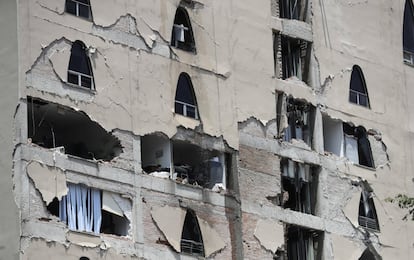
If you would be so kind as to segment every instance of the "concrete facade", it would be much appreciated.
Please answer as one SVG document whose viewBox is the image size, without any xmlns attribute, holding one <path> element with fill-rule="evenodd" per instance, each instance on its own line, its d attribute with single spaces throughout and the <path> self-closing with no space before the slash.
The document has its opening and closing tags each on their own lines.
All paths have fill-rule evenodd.
<svg viewBox="0 0 414 260">
<path fill-rule="evenodd" d="M 0 3 L 2 25 L 0 44 L 2 91 L 1 140 L 3 147 L 0 158 L 3 175 L 0 185 L 2 199 L 0 249 L 0 259 L 127 259 L 414 259 L 414 222 L 404 218 L 409 212 L 389 200 L 400 194 L 414 197 L 413 154 L 414 119 L 411 114 L 413 91 L 409 85 L 414 75 L 413 66 L 404 62 L 402 33 L 405 1 L 364 1 L 300 0 L 297 17 L 286 17 L 286 0 L 231 1 L 171 0 L 138 1 L 134 0 L 42 0 L 10 1 Z M 82 42 L 92 74 L 78 77 L 83 80 L 92 79 L 89 87 L 74 84 L 68 71 L 75 44 Z M 196 109 L 193 117 L 177 110 L 177 86 L 183 72 L 191 80 Z M 172 41 L 176 35 L 174 20 L 179 8 L 187 11 L 195 44 L 184 49 Z M 350 102 L 350 83 L 356 70 L 365 85 L 369 99 L 369 104 Z M 72 14 L 67 2 L 78 6 L 86 2 L 90 14 Z M 205 164 L 218 166 L 220 180 L 212 181 L 212 170 L 204 172 Z M 183 240 L 187 229 L 202 241 L 190 240 L 192 254 Z M 90 228 L 80 228 L 82 220 Z M 70 199 L 85 193 L 88 197 Z M 80 213 L 86 208 L 94 213 Z"/>
</svg>

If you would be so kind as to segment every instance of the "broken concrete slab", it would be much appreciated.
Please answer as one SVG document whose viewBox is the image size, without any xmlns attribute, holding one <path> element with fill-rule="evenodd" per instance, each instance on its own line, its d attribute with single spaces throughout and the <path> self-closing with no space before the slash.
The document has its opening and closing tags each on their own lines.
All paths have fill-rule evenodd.
<svg viewBox="0 0 414 260">
<path fill-rule="evenodd" d="M 46 203 L 46 205 L 50 204 L 55 197 L 60 201 L 62 197 L 67 194 L 68 190 L 66 183 L 66 176 L 64 170 L 56 167 L 47 166 L 42 164 L 38 162 L 32 161 L 27 166 L 26 171 L 29 176 L 33 181 L 36 188 L 41 194 L 43 199 Z"/>
<path fill-rule="evenodd" d="M 208 257 L 217 252 L 223 249 L 226 245 L 222 238 L 220 236 L 210 225 L 206 220 L 202 219 L 197 216 L 198 222 L 202 236 L 203 240 L 204 249 L 205 257 Z"/>
<path fill-rule="evenodd" d="M 284 229 L 283 224 L 276 221 L 270 220 L 266 220 L 260 219 L 256 225 L 256 229 L 253 235 L 258 239 L 260 243 L 265 249 L 270 251 L 274 253 L 280 248 L 284 245 Z"/>
</svg>

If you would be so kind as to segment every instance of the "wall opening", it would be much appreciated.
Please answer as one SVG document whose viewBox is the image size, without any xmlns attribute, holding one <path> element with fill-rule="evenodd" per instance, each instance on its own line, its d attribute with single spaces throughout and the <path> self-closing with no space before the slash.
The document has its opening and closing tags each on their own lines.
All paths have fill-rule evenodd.
<svg viewBox="0 0 414 260">
<path fill-rule="evenodd" d="M 181 240 L 180 244 L 182 253 L 185 253 L 198 256 L 204 256 L 204 249 L 203 240 L 201 232 L 199 225 L 198 220 L 194 211 L 188 209 L 186 215 L 183 227 Z"/>
<path fill-rule="evenodd" d="M 184 50 L 184 51 L 195 52 L 196 50 L 195 42 L 192 28 L 190 19 L 188 14 L 185 8 L 181 6 L 177 8 L 176 12 L 172 31 L 171 46 Z"/>
<path fill-rule="evenodd" d="M 284 159 L 281 161 L 282 181 L 282 207 L 308 214 L 315 214 L 316 200 L 317 196 L 318 176 L 313 166 L 306 164 L 296 162 L 289 159 Z"/>
<path fill-rule="evenodd" d="M 77 111 L 71 108 L 54 103 L 51 103 L 37 98 L 27 97 L 28 117 L 28 136 L 31 140 L 31 142 L 45 148 L 49 148 L 64 147 L 64 152 L 71 155 L 87 159 L 94 159 L 108 161 L 119 155 L 122 151 L 122 147 L 119 140 L 111 134 L 107 132 L 97 123 L 91 120 L 85 113 Z"/>
<path fill-rule="evenodd" d="M 414 7 L 412 1 L 413 0 L 406 0 L 405 3 L 404 13 L 403 30 L 403 57 L 404 63 L 410 65 L 414 65 Z"/>
<path fill-rule="evenodd" d="M 175 113 L 183 115 L 195 119 L 199 119 L 197 103 L 191 79 L 187 73 L 181 73 L 178 80 L 175 99 Z"/>
<path fill-rule="evenodd" d="M 306 20 L 306 16 L 308 4 L 308 0 L 279 0 L 279 8 L 280 18 L 293 19 L 304 21 Z"/>
<path fill-rule="evenodd" d="M 355 127 L 341 121 L 332 119 L 328 116 L 323 115 L 323 120 L 324 151 L 336 154 L 341 157 L 346 157 L 354 163 L 373 168 L 375 166 L 372 154 L 370 142 L 368 138 L 367 132 L 364 127 L 361 126 Z"/>
<path fill-rule="evenodd" d="M 76 41 L 72 44 L 71 53 L 68 69 L 68 83 L 81 87 L 89 89 L 95 89 L 91 63 L 87 54 L 87 48 L 84 43 L 80 41 Z"/>
<path fill-rule="evenodd" d="M 293 139 L 300 140 L 304 141 L 307 145 L 311 146 L 315 116 L 315 108 L 310 104 L 303 101 L 297 100 L 291 97 L 287 97 L 283 92 L 278 95 L 277 108 L 277 120 L 279 128 L 279 135 L 283 136 L 283 141 L 290 141 Z"/>
<path fill-rule="evenodd" d="M 374 196 L 373 191 L 366 181 L 361 183 L 362 189 L 359 206 L 358 219 L 359 226 L 360 226 L 372 231 L 380 231 L 378 218 L 377 215 L 374 202 L 373 197 Z"/>
<path fill-rule="evenodd" d="M 160 133 L 156 133 L 141 137 L 141 153 L 142 167 L 144 172 L 157 177 L 166 178 L 170 178 L 178 182 L 185 184 L 190 184 L 218 191 L 226 188 L 231 169 L 229 165 L 231 162 L 231 154 L 214 150 L 203 148 L 188 141 L 178 140 L 171 140 L 166 136 Z"/>
<path fill-rule="evenodd" d="M 323 237 L 323 233 L 319 231 L 316 231 L 299 227 L 299 226 L 288 225 L 286 234 L 287 248 L 287 253 L 288 259 L 313 260 L 322 260 Z"/>
<path fill-rule="evenodd" d="M 295 39 L 282 35 L 281 38 L 281 45 L 282 67 L 282 79 L 286 79 L 292 77 L 296 77 L 300 80 L 306 83 L 308 82 L 309 70 L 310 65 L 311 45 L 309 42 L 299 39 Z"/>
<path fill-rule="evenodd" d="M 66 0 L 65 7 L 65 11 L 76 16 L 84 18 L 88 20 L 92 20 L 92 14 L 90 2 L 89 0 Z"/>
<path fill-rule="evenodd" d="M 173 150 L 173 154 L 174 170 L 177 175 L 177 179 L 187 180 L 189 184 L 199 185 L 203 187 L 211 189 L 224 188 L 226 187 L 226 162 L 224 153 L 214 150 L 208 150 L 187 142 L 178 140 L 172 140 Z"/>
<path fill-rule="evenodd" d="M 365 107 L 370 108 L 370 105 L 368 93 L 363 73 L 361 69 L 358 65 L 354 65 L 352 70 L 350 83 L 350 87 L 349 102 L 357 104 Z"/>
<path fill-rule="evenodd" d="M 127 236 L 130 225 L 130 222 L 119 207 L 118 202 L 112 199 L 112 193 L 93 188 L 80 184 L 76 184 L 68 183 L 68 193 L 59 202 L 56 197 L 47 207 L 50 213 L 60 218 L 61 221 L 67 224 L 69 229 L 72 230 L 85 232 L 112 234 L 120 236 Z M 123 199 L 124 203 L 128 199 Z M 110 201 L 108 203 L 108 197 Z M 129 201 L 125 203 L 130 203 Z"/>
</svg>

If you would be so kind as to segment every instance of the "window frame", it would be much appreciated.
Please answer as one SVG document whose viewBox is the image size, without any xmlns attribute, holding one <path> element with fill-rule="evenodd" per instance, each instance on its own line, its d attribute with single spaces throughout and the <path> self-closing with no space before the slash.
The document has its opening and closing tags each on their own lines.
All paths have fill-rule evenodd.
<svg viewBox="0 0 414 260">
<path fill-rule="evenodd" d="M 180 49 L 184 51 L 196 53 L 196 46 L 194 34 L 191 23 L 191 20 L 187 11 L 186 8 L 181 5 L 177 7 L 174 18 L 172 29 L 170 45 L 175 48 Z M 181 41 L 176 38 L 177 30 L 182 29 L 183 36 L 185 41 Z M 185 24 L 181 23 L 179 25 L 178 20 L 183 20 Z M 187 34 L 184 33 L 187 32 Z"/>
<path fill-rule="evenodd" d="M 90 58 L 87 54 L 87 48 L 85 44 L 78 40 L 74 42 L 73 41 L 72 45 L 67 72 L 67 83 L 72 86 L 83 89 L 86 89 L 91 91 L 95 91 L 95 85 L 92 67 L 91 63 Z M 71 64 L 72 57 L 77 55 L 82 55 L 86 63 L 85 65 L 89 71 L 90 75 L 84 73 L 76 70 L 77 68 L 81 67 L 81 64 Z M 76 49 L 75 48 L 75 44 L 79 45 L 79 46 L 83 52 L 75 53 Z M 90 86 L 86 85 L 86 86 L 82 84 L 86 81 L 82 79 L 86 79 L 90 81 Z M 76 82 L 71 80 L 76 76 Z"/>
<path fill-rule="evenodd" d="M 349 92 L 349 96 L 348 101 L 353 104 L 354 104 L 371 109 L 370 104 L 369 96 L 368 92 L 365 78 L 361 68 L 357 65 L 353 65 L 351 74 Z M 361 82 L 360 83 L 364 91 L 364 92 L 355 89 L 353 82 L 353 78 L 354 76 L 359 77 L 355 80 L 360 80 Z M 361 97 L 365 97 L 366 99 L 366 104 L 361 103 Z M 352 97 L 352 96 L 356 97 L 355 102 Z"/>
<path fill-rule="evenodd" d="M 196 120 L 200 120 L 199 111 L 193 85 L 190 77 L 187 73 L 183 72 L 179 75 L 177 82 L 176 92 L 174 102 L 174 112 L 175 114 L 179 114 L 186 117 L 192 118 Z M 182 100 L 177 99 L 177 95 L 179 91 L 179 90 L 184 87 L 186 87 L 185 91 L 189 90 L 191 92 L 189 93 L 185 93 L 191 95 L 192 101 L 194 104 L 187 103 Z M 188 111 L 191 109 L 194 109 L 194 117 L 190 115 Z M 181 111 L 177 111 L 177 106 L 182 108 L 182 113 L 179 112 Z M 185 84 L 187 85 L 185 86 L 181 85 L 180 83 Z"/>
<path fill-rule="evenodd" d="M 66 0 L 65 3 L 65 12 L 73 15 L 87 20 L 92 21 L 93 17 L 92 14 L 92 10 L 90 2 L 90 0 L 87 0 L 88 4 L 86 4 L 80 1 L 76 0 Z M 88 8 L 88 17 L 81 15 L 80 11 L 79 6 L 84 6 Z M 75 4 L 75 13 L 68 11 L 68 3 L 70 2 Z"/>
</svg>

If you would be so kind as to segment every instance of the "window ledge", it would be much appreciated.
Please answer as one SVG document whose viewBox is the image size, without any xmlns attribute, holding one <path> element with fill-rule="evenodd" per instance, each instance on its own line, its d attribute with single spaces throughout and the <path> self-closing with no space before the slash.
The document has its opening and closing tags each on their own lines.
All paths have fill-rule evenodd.
<svg viewBox="0 0 414 260">
<path fill-rule="evenodd" d="M 96 90 L 92 89 L 91 89 L 77 85 L 72 83 L 66 82 L 65 82 L 68 86 L 74 89 L 78 90 L 91 94 L 95 95 L 96 94 Z"/>
</svg>

